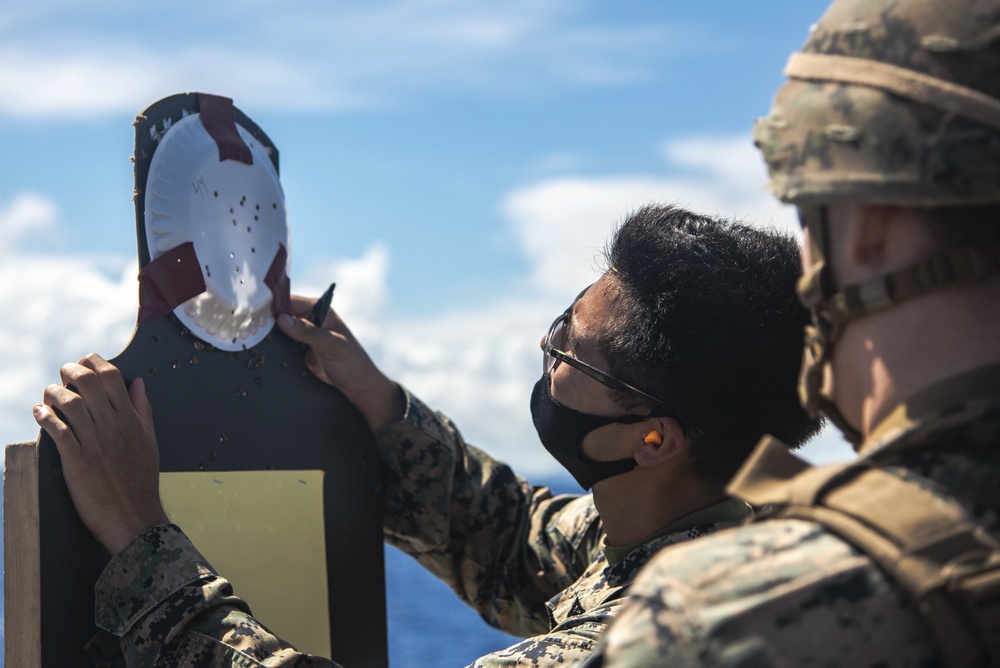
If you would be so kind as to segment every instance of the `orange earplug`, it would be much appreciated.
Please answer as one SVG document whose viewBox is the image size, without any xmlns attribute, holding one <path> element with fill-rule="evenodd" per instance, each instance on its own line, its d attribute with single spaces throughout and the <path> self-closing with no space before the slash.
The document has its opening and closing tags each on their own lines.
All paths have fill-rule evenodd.
<svg viewBox="0 0 1000 668">
<path fill-rule="evenodd" d="M 651 430 L 644 439 L 644 443 L 648 444 L 657 445 L 661 445 L 663 441 L 662 435 L 659 431 L 655 430 Z"/>
</svg>

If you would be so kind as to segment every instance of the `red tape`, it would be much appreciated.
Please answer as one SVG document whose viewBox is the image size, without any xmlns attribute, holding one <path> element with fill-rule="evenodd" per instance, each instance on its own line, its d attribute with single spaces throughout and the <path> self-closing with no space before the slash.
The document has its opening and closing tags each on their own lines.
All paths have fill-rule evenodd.
<svg viewBox="0 0 1000 668">
<path fill-rule="evenodd" d="M 291 312 L 290 295 L 290 280 L 286 273 L 287 257 L 287 250 L 283 244 L 279 244 L 279 248 L 263 281 L 272 292 L 272 313 L 276 317 L 282 314 L 287 314 Z"/>
<path fill-rule="evenodd" d="M 171 312 L 178 306 L 205 291 L 206 286 L 199 262 L 195 252 L 193 242 L 186 242 L 165 253 L 142 268 L 138 274 L 139 288 L 139 305 L 138 324 L 142 324 Z"/>
<path fill-rule="evenodd" d="M 250 149 L 240 136 L 233 118 L 233 104 L 230 98 L 202 93 L 198 93 L 200 120 L 218 147 L 220 162 L 227 160 L 235 160 L 249 165 L 253 165 L 253 157 Z"/>
</svg>

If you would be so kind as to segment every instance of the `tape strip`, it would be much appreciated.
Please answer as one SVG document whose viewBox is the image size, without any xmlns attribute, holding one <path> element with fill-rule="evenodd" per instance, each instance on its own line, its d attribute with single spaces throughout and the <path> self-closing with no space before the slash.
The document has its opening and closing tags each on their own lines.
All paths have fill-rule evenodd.
<svg viewBox="0 0 1000 668">
<path fill-rule="evenodd" d="M 171 312 L 178 306 L 205 291 L 206 287 L 200 264 L 196 255 L 193 242 L 186 242 L 165 253 L 142 268 L 138 274 L 139 288 L 139 305 L 138 324 L 142 324 Z"/>
<path fill-rule="evenodd" d="M 264 279 L 264 283 L 272 292 L 272 312 L 275 317 L 282 314 L 291 313 L 290 296 L 290 280 L 286 273 L 287 259 L 287 250 L 283 244 L 279 244 L 275 257 Z"/>
<path fill-rule="evenodd" d="M 201 122 L 219 148 L 219 161 L 235 160 L 249 165 L 253 165 L 253 157 L 250 149 L 240 136 L 233 118 L 233 104 L 231 99 L 214 95 L 199 93 L 199 110 Z"/>
<path fill-rule="evenodd" d="M 876 88 L 946 112 L 959 114 L 1000 131 L 1000 101 L 979 91 L 898 66 L 860 58 L 810 53 L 794 53 L 789 60 L 784 73 L 790 78 L 858 85 Z"/>
</svg>

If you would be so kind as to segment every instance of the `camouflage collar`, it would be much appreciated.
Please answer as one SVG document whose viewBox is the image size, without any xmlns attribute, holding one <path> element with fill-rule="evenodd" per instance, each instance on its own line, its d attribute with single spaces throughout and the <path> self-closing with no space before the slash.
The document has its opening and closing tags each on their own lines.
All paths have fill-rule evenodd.
<svg viewBox="0 0 1000 668">
<path fill-rule="evenodd" d="M 642 546 L 653 542 L 668 535 L 689 530 L 697 526 L 712 525 L 723 523 L 728 524 L 739 524 L 750 515 L 752 511 L 748 505 L 740 499 L 732 498 L 727 498 L 723 500 L 697 510 L 684 516 L 653 535 L 641 541 L 625 546 L 612 546 L 608 544 L 606 534 L 602 539 L 601 546 L 609 565 L 614 565 L 622 561 L 632 552 Z"/>
</svg>

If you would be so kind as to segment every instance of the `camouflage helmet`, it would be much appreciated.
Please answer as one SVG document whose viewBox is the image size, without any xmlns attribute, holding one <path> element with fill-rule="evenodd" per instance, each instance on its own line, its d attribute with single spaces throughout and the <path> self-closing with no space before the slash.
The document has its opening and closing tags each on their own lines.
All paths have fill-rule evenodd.
<svg viewBox="0 0 1000 668">
<path fill-rule="evenodd" d="M 971 205 L 1000 202 L 1000 0 L 835 0 L 812 30 L 801 52 L 793 55 L 786 70 L 789 80 L 778 92 L 770 116 L 757 121 L 754 140 L 768 163 L 771 190 L 783 201 L 803 206 L 844 199 L 874 203 L 919 206 Z"/>
</svg>

